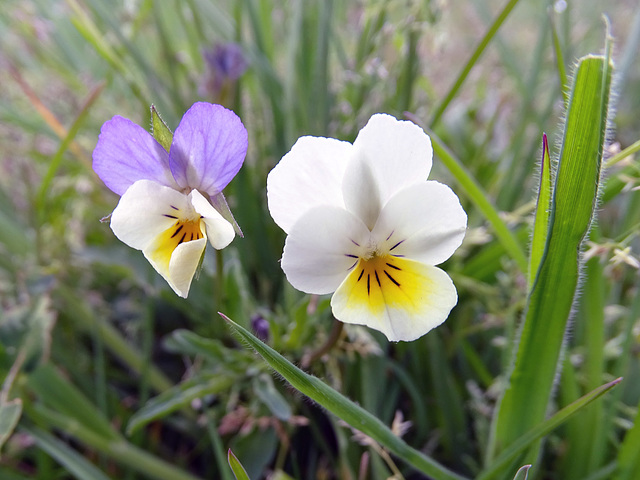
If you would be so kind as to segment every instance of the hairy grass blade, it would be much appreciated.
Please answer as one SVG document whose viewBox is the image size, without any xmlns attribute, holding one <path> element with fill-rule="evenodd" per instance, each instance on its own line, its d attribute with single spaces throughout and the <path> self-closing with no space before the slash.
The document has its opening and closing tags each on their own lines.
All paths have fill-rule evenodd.
<svg viewBox="0 0 640 480">
<path fill-rule="evenodd" d="M 452 472 L 429 457 L 409 446 L 377 418 L 367 411 L 327 385 L 316 377 L 309 375 L 298 368 L 277 352 L 262 342 L 248 331 L 224 315 L 220 314 L 229 324 L 239 337 L 261 355 L 270 366 L 300 392 L 307 396 L 332 413 L 385 447 L 392 453 L 420 471 L 430 476 L 435 480 L 461 480 L 465 478 Z"/>
<path fill-rule="evenodd" d="M 579 250 L 592 221 L 597 194 L 607 123 L 611 70 L 609 58 L 588 55 L 579 61 L 568 106 L 564 135 L 553 194 L 546 245 L 536 277 L 533 282 L 514 366 L 495 417 L 489 451 L 489 462 L 520 436 L 544 420 L 552 392 L 563 342 L 576 291 L 580 269 Z"/>
</svg>

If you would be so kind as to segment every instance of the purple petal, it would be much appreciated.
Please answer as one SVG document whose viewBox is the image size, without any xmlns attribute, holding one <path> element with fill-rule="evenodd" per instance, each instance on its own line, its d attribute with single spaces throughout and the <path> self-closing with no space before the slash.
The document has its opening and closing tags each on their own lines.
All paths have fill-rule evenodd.
<svg viewBox="0 0 640 480">
<path fill-rule="evenodd" d="M 177 187 L 170 170 L 169 165 L 168 153 L 150 134 L 141 127 L 127 119 L 117 116 L 104 123 L 96 146 L 93 152 L 93 169 L 108 188 L 121 196 L 136 181 L 145 179 L 154 181 L 160 184 L 174 188 Z"/>
<path fill-rule="evenodd" d="M 170 166 L 176 181 L 181 188 L 194 188 L 213 196 L 221 192 L 237 173 L 242 165 L 246 154 L 248 142 L 247 132 L 238 116 L 222 106 L 199 102 L 193 105 L 185 114 L 175 132 L 169 156 Z"/>
</svg>

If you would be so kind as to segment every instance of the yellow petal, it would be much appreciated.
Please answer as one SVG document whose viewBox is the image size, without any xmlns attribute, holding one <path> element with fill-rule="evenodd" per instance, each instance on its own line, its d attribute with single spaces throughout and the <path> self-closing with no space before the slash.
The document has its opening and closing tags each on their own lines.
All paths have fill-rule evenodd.
<svg viewBox="0 0 640 480">
<path fill-rule="evenodd" d="M 403 258 L 388 255 L 386 256 L 375 256 L 367 260 L 361 259 L 334 294 L 331 304 L 336 318 L 346 323 L 362 324 L 381 331 L 392 341 L 409 341 L 418 338 L 443 322 L 457 302 L 457 293 L 449 276 L 438 268 Z"/>
</svg>

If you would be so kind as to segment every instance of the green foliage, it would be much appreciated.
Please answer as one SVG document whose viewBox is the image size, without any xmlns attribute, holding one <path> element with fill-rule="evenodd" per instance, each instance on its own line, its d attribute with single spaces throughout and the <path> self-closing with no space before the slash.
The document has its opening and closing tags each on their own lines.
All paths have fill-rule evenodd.
<svg viewBox="0 0 640 480">
<path fill-rule="evenodd" d="M 545 247 L 535 279 L 532 284 L 521 336 L 517 346 L 516 360 L 495 419 L 490 456 L 503 450 L 521 435 L 543 419 L 547 411 L 565 334 L 577 286 L 580 267 L 579 254 L 582 242 L 591 224 L 595 206 L 606 132 L 611 71 L 608 57 L 584 57 L 578 64 L 567 108 L 565 129 L 552 198 Z M 537 208 L 545 208 L 545 204 L 539 204 Z M 529 461 L 535 460 L 536 452 Z"/>
</svg>

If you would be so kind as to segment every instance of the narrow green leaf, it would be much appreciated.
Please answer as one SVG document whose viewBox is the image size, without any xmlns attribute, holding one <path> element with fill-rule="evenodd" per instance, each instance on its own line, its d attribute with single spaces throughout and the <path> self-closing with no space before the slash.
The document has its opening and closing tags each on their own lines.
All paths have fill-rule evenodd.
<svg viewBox="0 0 640 480">
<path fill-rule="evenodd" d="M 6 441 L 11 435 L 17 424 L 22 414 L 22 400 L 18 398 L 13 400 L 5 402 L 0 400 L 0 450 Z"/>
<path fill-rule="evenodd" d="M 540 439 L 555 429 L 581 410 L 606 393 L 622 381 L 621 377 L 595 389 L 557 412 L 550 418 L 540 423 L 510 444 L 477 478 L 477 480 L 488 480 L 503 474 L 504 470 L 512 463 L 514 459 L 532 445 L 532 443 Z"/>
<path fill-rule="evenodd" d="M 432 131 L 428 130 L 428 133 L 431 139 L 434 152 L 457 181 L 468 198 L 481 212 L 491 225 L 497 238 L 509 254 L 516 262 L 522 271 L 525 272 L 528 266 L 526 257 L 524 251 L 513 232 L 506 225 L 482 188 L 475 179 L 466 169 L 460 160 L 456 158 L 443 142 Z"/>
<path fill-rule="evenodd" d="M 569 101 L 563 141 L 553 195 L 546 246 L 530 295 L 514 366 L 494 419 L 492 435 L 488 454 L 490 459 L 513 443 L 519 437 L 544 419 L 551 396 L 566 328 L 578 283 L 579 269 L 579 250 L 592 221 L 597 194 L 607 123 L 611 69 L 608 59 L 600 56 L 587 56 L 579 61 Z"/>
<path fill-rule="evenodd" d="M 151 128 L 153 137 L 160 143 L 167 152 L 169 152 L 173 138 L 173 134 L 161 117 L 155 106 L 151 105 L 150 109 L 151 113 Z"/>
<path fill-rule="evenodd" d="M 248 331 L 224 315 L 220 313 L 242 340 L 260 354 L 269 365 L 301 393 L 307 396 L 332 413 L 379 443 L 399 458 L 436 480 L 461 480 L 465 478 L 454 473 L 421 452 L 410 447 L 377 418 L 367 411 L 327 385 L 317 378 L 302 371 L 274 350 L 262 342 Z"/>
<path fill-rule="evenodd" d="M 568 101 L 567 84 L 567 78 L 563 53 L 554 17 L 555 12 L 550 8 L 549 16 L 551 27 L 553 45 L 556 62 L 556 66 L 558 74 L 560 86 L 560 90 L 563 96 L 564 103 L 566 105 Z"/>
<path fill-rule="evenodd" d="M 65 468 L 72 475 L 79 480 L 110 480 L 105 474 L 85 458 L 62 441 L 38 428 L 23 428 L 35 441 L 37 446 L 46 452 Z"/>
<path fill-rule="evenodd" d="M 615 480 L 637 480 L 640 469 L 640 404 L 639 404 L 633 426 L 627 432 L 621 446 L 618 451 L 617 462 L 617 470 Z"/>
<path fill-rule="evenodd" d="M 527 480 L 528 476 L 528 472 L 531 467 L 531 465 L 523 465 L 518 471 L 515 476 L 513 480 Z"/>
<path fill-rule="evenodd" d="M 276 417 L 283 421 L 289 420 L 292 414 L 291 407 L 274 386 L 272 378 L 265 373 L 254 378 L 252 382 L 253 390 L 258 398 L 263 402 Z"/>
<path fill-rule="evenodd" d="M 177 385 L 155 397 L 150 399 L 144 406 L 133 415 L 128 422 L 126 431 L 127 435 L 131 435 L 150 422 L 164 417 L 182 408 L 191 404 L 191 402 L 206 395 L 219 393 L 228 389 L 233 385 L 234 380 L 218 373 L 204 377 L 200 376 L 187 380 Z"/>
<path fill-rule="evenodd" d="M 478 61 L 488 45 L 518 2 L 518 0 L 510 0 L 502 10 L 488 30 L 461 71 L 453 85 L 445 97 L 435 110 L 434 115 L 430 123 L 430 127 L 434 128 L 441 118 L 446 109 L 456 95 L 472 69 Z"/>
<path fill-rule="evenodd" d="M 543 150 L 540 171 L 540 178 L 538 195 L 531 246 L 529 269 L 529 288 L 533 285 L 544 251 L 547 238 L 552 189 L 551 168 L 547 136 L 543 133 Z"/>
<path fill-rule="evenodd" d="M 29 408 L 25 407 L 25 414 L 35 422 L 48 428 L 54 428 L 64 432 L 88 447 L 99 451 L 121 464 L 143 473 L 145 477 L 161 480 L 201 480 L 201 479 L 175 466 L 170 462 L 150 454 L 146 451 L 120 438 L 116 439 L 110 439 L 98 434 L 85 424 L 66 414 L 54 411 L 41 404 L 36 404 Z"/>
<path fill-rule="evenodd" d="M 39 367 L 28 376 L 28 385 L 38 396 L 42 402 L 63 414 L 72 418 L 96 435 L 106 440 L 116 440 L 122 438 L 112 427 L 109 422 L 95 406 L 74 386 L 68 380 L 64 379 L 54 367 L 47 364 Z"/>
<path fill-rule="evenodd" d="M 228 451 L 228 463 L 236 478 L 236 480 L 250 480 L 249 477 L 240 462 L 230 449 Z"/>
</svg>

